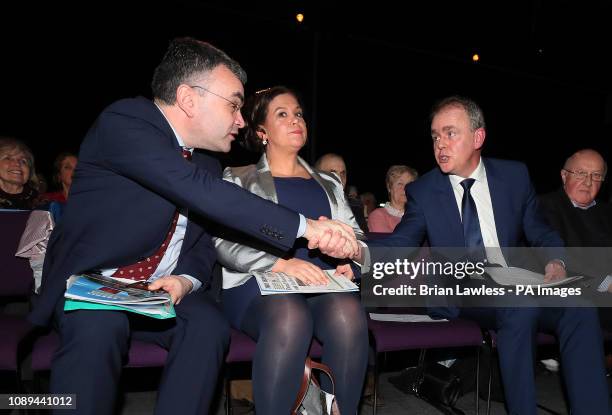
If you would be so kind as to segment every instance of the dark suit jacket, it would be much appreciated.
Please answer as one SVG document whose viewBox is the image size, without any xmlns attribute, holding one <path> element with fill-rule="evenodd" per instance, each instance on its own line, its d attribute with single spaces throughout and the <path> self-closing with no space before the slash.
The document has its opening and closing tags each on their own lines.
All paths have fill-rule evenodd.
<svg viewBox="0 0 612 415">
<path fill-rule="evenodd" d="M 291 249 L 297 233 L 299 218 L 295 212 L 255 196 L 230 183 L 218 179 L 218 171 L 212 176 L 209 170 L 210 162 L 197 153 L 192 163 L 182 158 L 175 135 L 162 113 L 151 101 L 143 98 L 119 100 L 103 111 L 86 136 L 81 147 L 69 199 L 62 220 L 50 236 L 43 272 L 41 295 L 29 317 L 34 324 L 44 325 L 49 322 L 56 304 L 65 291 L 65 281 L 70 275 L 94 268 L 111 268 L 131 264 L 154 253 L 164 240 L 177 206 L 187 208 L 191 214 L 201 215 L 210 220 L 230 226 L 283 250 Z M 175 274 L 187 273 L 207 284 L 209 267 L 213 259 L 209 238 L 190 221 Z"/>
<path fill-rule="evenodd" d="M 536 195 L 530 180 L 526 166 L 521 162 L 483 158 L 486 171 L 498 238 L 501 247 L 518 247 L 527 245 L 537 247 L 563 247 L 563 242 L 558 235 L 541 216 Z M 371 241 L 367 244 L 372 247 L 419 247 L 426 238 L 431 247 L 464 247 L 465 243 L 459 211 L 449 178 L 437 168 L 406 186 L 407 202 L 406 211 L 401 221 L 389 237 Z M 562 257 L 561 250 L 550 250 L 549 259 Z M 505 255 L 509 266 L 512 261 Z"/>
</svg>

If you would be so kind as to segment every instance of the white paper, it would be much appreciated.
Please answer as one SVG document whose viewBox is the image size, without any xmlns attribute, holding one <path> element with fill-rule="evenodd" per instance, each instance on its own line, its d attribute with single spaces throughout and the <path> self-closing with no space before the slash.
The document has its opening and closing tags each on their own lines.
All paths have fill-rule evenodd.
<svg viewBox="0 0 612 415">
<path fill-rule="evenodd" d="M 284 294 L 291 293 L 315 293 L 338 292 L 348 292 L 359 291 L 359 287 L 349 279 L 342 276 L 334 276 L 335 269 L 323 270 L 327 275 L 330 282 L 326 285 L 306 285 L 298 279 L 285 273 L 275 272 L 253 272 L 260 289 L 262 295 Z"/>
<path fill-rule="evenodd" d="M 432 319 L 429 315 L 413 314 L 397 314 L 375 313 L 370 313 L 370 319 L 378 321 L 403 322 L 444 322 L 449 321 L 446 319 Z"/>
<path fill-rule="evenodd" d="M 564 278 L 558 281 L 544 282 L 544 275 L 526 269 L 515 267 L 486 267 L 485 272 L 498 284 L 506 286 L 515 285 L 537 285 L 545 287 L 551 287 L 566 284 L 583 278 L 583 276 L 575 276 Z"/>
</svg>

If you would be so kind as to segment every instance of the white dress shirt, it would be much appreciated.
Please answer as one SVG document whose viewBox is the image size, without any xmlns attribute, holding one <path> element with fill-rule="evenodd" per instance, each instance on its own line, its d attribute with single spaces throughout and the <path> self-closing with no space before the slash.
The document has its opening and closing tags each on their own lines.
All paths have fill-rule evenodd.
<svg viewBox="0 0 612 415">
<path fill-rule="evenodd" d="M 476 205 L 482 237 L 486 252 L 487 258 L 490 263 L 495 263 L 507 267 L 507 264 L 502 254 L 497 234 L 496 225 L 486 173 L 485 167 L 481 158 L 477 167 L 469 177 L 475 179 L 470 191 Z M 460 183 L 466 178 L 456 175 L 449 175 L 460 216 L 462 209 L 462 200 L 464 192 L 463 188 Z"/>
</svg>

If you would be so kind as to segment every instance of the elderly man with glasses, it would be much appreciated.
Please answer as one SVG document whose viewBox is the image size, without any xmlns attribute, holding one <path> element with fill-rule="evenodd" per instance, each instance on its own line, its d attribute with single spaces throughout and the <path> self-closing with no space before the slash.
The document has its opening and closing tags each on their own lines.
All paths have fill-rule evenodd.
<svg viewBox="0 0 612 415">
<path fill-rule="evenodd" d="M 598 152 L 591 149 L 584 149 L 578 151 L 568 158 L 561 170 L 562 188 L 555 192 L 545 195 L 540 198 L 544 213 L 553 228 L 557 230 L 568 247 L 589 247 L 598 249 L 570 250 L 576 257 L 572 262 L 579 265 L 578 271 L 602 281 L 598 290 L 612 292 L 612 277 L 605 277 L 612 274 L 612 256 L 602 254 L 602 248 L 612 247 L 612 205 L 597 198 L 607 173 L 607 164 L 603 158 Z M 612 317 L 602 309 L 600 315 L 603 325 L 612 327 Z"/>
</svg>

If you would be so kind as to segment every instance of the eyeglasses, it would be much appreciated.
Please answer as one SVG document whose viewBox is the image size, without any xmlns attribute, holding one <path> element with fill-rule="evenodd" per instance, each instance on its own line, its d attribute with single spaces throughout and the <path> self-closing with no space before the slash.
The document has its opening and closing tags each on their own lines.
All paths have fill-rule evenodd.
<svg viewBox="0 0 612 415">
<path fill-rule="evenodd" d="M 235 114 L 241 110 L 242 104 L 238 104 L 231 100 L 223 96 L 209 90 L 208 89 L 198 85 L 188 85 L 193 88 L 198 88 L 203 90 L 222 99 L 226 101 L 231 105 L 232 109 L 232 113 Z"/>
<path fill-rule="evenodd" d="M 597 182 L 603 182 L 605 178 L 604 174 L 603 174 L 599 172 L 591 172 L 591 173 L 583 171 L 574 171 L 567 169 L 564 168 L 563 170 L 576 176 L 576 178 L 582 181 L 586 180 L 590 175 L 592 181 Z"/>
</svg>

